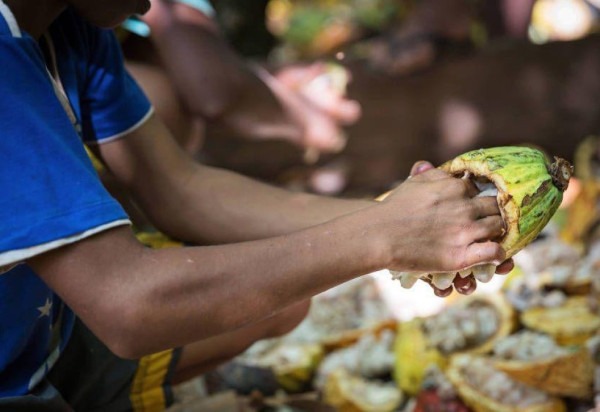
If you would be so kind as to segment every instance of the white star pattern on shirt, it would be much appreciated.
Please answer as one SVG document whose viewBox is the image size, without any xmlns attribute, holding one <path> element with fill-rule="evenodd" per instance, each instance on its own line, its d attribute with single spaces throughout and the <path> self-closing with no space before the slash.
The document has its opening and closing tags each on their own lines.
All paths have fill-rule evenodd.
<svg viewBox="0 0 600 412">
<path fill-rule="evenodd" d="M 40 313 L 39 317 L 48 316 L 49 318 L 52 305 L 52 301 L 48 298 L 47 297 L 45 304 L 42 306 L 36 308 L 40 311 Z"/>
</svg>

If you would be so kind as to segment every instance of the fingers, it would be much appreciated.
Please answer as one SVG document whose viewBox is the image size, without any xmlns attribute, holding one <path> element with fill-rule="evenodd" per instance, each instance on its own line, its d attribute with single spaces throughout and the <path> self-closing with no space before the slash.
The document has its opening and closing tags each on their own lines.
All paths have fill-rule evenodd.
<svg viewBox="0 0 600 412">
<path fill-rule="evenodd" d="M 362 114 L 362 108 L 359 102 L 343 98 L 337 103 L 339 104 L 334 105 L 327 110 L 330 115 L 339 122 L 344 125 L 351 125 L 358 121 Z"/>
<path fill-rule="evenodd" d="M 476 213 L 476 218 L 480 218 L 497 215 L 500 215 L 500 210 L 497 201 L 495 197 L 480 197 L 478 198 L 473 198 L 471 201 Z"/>
<path fill-rule="evenodd" d="M 306 126 L 302 140 L 302 144 L 306 147 L 313 148 L 320 152 L 329 152 L 336 153 L 342 150 L 346 144 L 346 137 L 342 130 L 332 121 L 321 113 L 310 110 L 306 111 L 304 120 Z"/>
<path fill-rule="evenodd" d="M 344 96 L 336 94 L 329 90 L 311 90 L 313 91 L 303 93 L 304 98 L 312 104 L 317 109 L 321 111 L 333 121 L 346 126 L 354 124 L 362 116 L 362 107 L 358 101 L 349 99 Z"/>
<path fill-rule="evenodd" d="M 449 296 L 453 291 L 453 287 L 451 286 L 445 289 L 440 289 L 433 285 L 431 278 L 428 276 L 421 277 L 421 281 L 422 280 L 427 283 L 431 286 L 433 290 L 435 295 L 442 298 Z"/>
<path fill-rule="evenodd" d="M 478 264 L 487 263 L 498 265 L 505 260 L 506 253 L 499 244 L 491 241 L 486 242 L 473 243 L 468 246 L 465 251 L 461 262 L 458 262 L 460 267 L 467 268 Z"/>
<path fill-rule="evenodd" d="M 435 295 L 442 298 L 448 297 L 455 290 L 460 294 L 465 295 L 469 295 L 476 291 L 477 287 L 477 281 L 475 277 L 472 273 L 470 275 L 463 277 L 457 273 L 451 286 L 445 289 L 440 289 L 435 286 L 434 285 L 430 276 L 423 276 L 421 279 L 430 285 Z M 514 267 L 514 263 L 512 259 L 508 259 L 496 267 L 496 274 L 503 275 L 508 274 Z"/>
<path fill-rule="evenodd" d="M 435 168 L 430 162 L 426 161 L 417 161 L 412 167 L 410 172 L 409 177 L 416 176 L 422 173 L 426 172 Z M 384 193 L 379 196 L 374 200 L 381 201 L 385 200 L 388 196 L 392 194 L 393 190 Z"/>
<path fill-rule="evenodd" d="M 469 295 L 473 293 L 477 288 L 477 284 L 475 279 L 472 274 L 463 278 L 457 275 L 453 281 L 453 285 L 445 289 L 441 289 L 434 286 L 432 280 L 427 276 L 420 278 L 424 281 L 429 284 L 432 288 L 435 295 L 439 297 L 444 298 L 452 294 L 452 293 L 455 288 L 457 292 L 464 295 Z"/>
<path fill-rule="evenodd" d="M 297 90 L 325 72 L 326 66 L 320 62 L 316 62 L 309 65 L 290 65 L 279 70 L 275 76 L 287 86 L 293 89 Z"/>
<path fill-rule="evenodd" d="M 431 286 L 433 289 L 435 295 L 439 297 L 444 298 L 450 295 L 453 291 L 453 287 L 451 285 L 449 288 L 445 289 L 439 289 L 436 287 L 432 285 Z"/>
<path fill-rule="evenodd" d="M 474 242 L 480 242 L 490 240 L 498 240 L 503 236 L 505 232 L 503 219 L 498 215 L 496 216 L 490 216 L 480 219 L 473 223 L 472 228 L 468 229 L 471 232 L 466 236 Z"/>
<path fill-rule="evenodd" d="M 499 265 L 498 265 L 496 269 L 496 273 L 502 275 L 508 274 L 514 267 L 514 263 L 512 259 L 512 258 L 503 262 Z"/>
<path fill-rule="evenodd" d="M 454 287 L 458 293 L 465 295 L 469 295 L 473 293 L 476 289 L 477 285 L 476 280 L 472 274 L 465 277 L 464 278 L 460 276 L 456 276 L 454 280 Z"/>
<path fill-rule="evenodd" d="M 279 76 L 283 79 L 286 79 L 286 83 L 302 94 L 314 107 L 320 110 L 325 114 L 333 121 L 345 126 L 353 124 L 359 119 L 362 114 L 362 108 L 358 101 L 347 98 L 346 93 L 346 88 L 351 79 L 350 72 L 345 68 L 340 67 L 332 68 L 322 64 L 315 64 L 304 69 L 302 78 L 296 74 L 296 77 L 289 76 Z M 299 72 L 303 71 L 295 70 Z"/>
<path fill-rule="evenodd" d="M 466 188 L 467 195 L 472 198 L 478 195 L 479 191 L 476 185 L 469 179 L 461 179 L 461 180 L 464 184 Z"/>
<path fill-rule="evenodd" d="M 411 177 L 415 177 L 422 181 L 432 181 L 445 179 L 449 179 L 449 175 L 445 172 L 436 168 L 432 168 L 421 171 L 415 175 L 411 174 Z"/>
</svg>

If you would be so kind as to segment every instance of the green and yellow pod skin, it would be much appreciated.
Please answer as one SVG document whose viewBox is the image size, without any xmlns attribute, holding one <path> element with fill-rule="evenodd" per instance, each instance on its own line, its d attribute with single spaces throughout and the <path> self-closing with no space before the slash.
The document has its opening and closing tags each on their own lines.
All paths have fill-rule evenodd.
<svg viewBox="0 0 600 412">
<path fill-rule="evenodd" d="M 550 163 L 544 153 L 534 148 L 515 146 L 508 146 L 476 150 L 463 154 L 439 167 L 452 175 L 462 177 L 468 174 L 474 179 L 484 178 L 494 183 L 498 191 L 497 200 L 506 225 L 506 232 L 501 243 L 509 258 L 536 238 L 549 221 L 559 207 L 573 171 L 572 167 L 566 160 L 556 157 L 554 162 Z"/>
</svg>

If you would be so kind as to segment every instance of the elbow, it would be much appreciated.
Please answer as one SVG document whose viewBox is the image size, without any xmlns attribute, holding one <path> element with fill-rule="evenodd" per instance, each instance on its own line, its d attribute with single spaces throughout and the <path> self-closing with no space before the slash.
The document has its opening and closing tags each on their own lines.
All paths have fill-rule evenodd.
<svg viewBox="0 0 600 412">
<path fill-rule="evenodd" d="M 134 360 L 142 358 L 146 354 L 139 351 L 135 348 L 126 346 L 121 344 L 116 344 L 118 345 L 107 346 L 110 351 L 116 356 L 122 359 L 130 360 Z"/>
<path fill-rule="evenodd" d="M 127 307 L 112 311 L 106 318 L 107 320 L 98 325 L 95 329 L 98 337 L 111 352 L 118 357 L 125 359 L 138 359 L 146 355 L 160 351 L 154 344 L 156 340 L 147 334 L 149 329 L 142 316 L 138 315 L 139 311 L 130 302 Z"/>
<path fill-rule="evenodd" d="M 245 99 L 244 81 L 238 73 L 230 73 L 223 80 L 219 80 L 221 76 L 216 74 L 213 78 L 214 82 L 208 86 L 206 82 L 202 82 L 203 90 L 193 90 L 193 87 L 188 89 L 188 92 L 183 92 L 183 98 L 188 109 L 191 113 L 204 119 L 210 122 L 220 121 L 236 110 L 237 106 Z"/>
<path fill-rule="evenodd" d="M 121 334 L 117 336 L 114 336 L 104 342 L 105 344 L 110 351 L 119 358 L 131 360 L 139 359 L 142 357 L 151 353 L 140 346 L 139 341 L 130 333 L 128 334 Z"/>
<path fill-rule="evenodd" d="M 221 95 L 211 99 L 207 99 L 203 101 L 193 101 L 190 105 L 190 111 L 195 115 L 209 122 L 214 122 L 227 116 L 226 115 L 231 109 L 233 99 L 227 94 Z"/>
<path fill-rule="evenodd" d="M 214 98 L 209 98 L 202 101 L 191 101 L 188 98 L 188 109 L 192 115 L 202 119 L 207 122 L 211 123 L 227 121 L 231 114 L 236 112 L 236 108 L 241 98 L 241 95 L 237 95 L 234 91 L 225 91 L 221 95 Z M 194 99 L 198 100 L 197 97 Z"/>
</svg>

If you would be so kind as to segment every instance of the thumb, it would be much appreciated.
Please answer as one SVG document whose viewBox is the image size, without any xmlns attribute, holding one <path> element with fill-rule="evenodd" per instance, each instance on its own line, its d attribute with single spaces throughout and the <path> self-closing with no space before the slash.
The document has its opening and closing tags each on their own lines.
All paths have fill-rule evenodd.
<svg viewBox="0 0 600 412">
<path fill-rule="evenodd" d="M 425 172 L 434 168 L 434 167 L 430 162 L 426 161 L 417 161 L 412 167 L 410 172 L 410 176 L 415 176 Z"/>
</svg>

